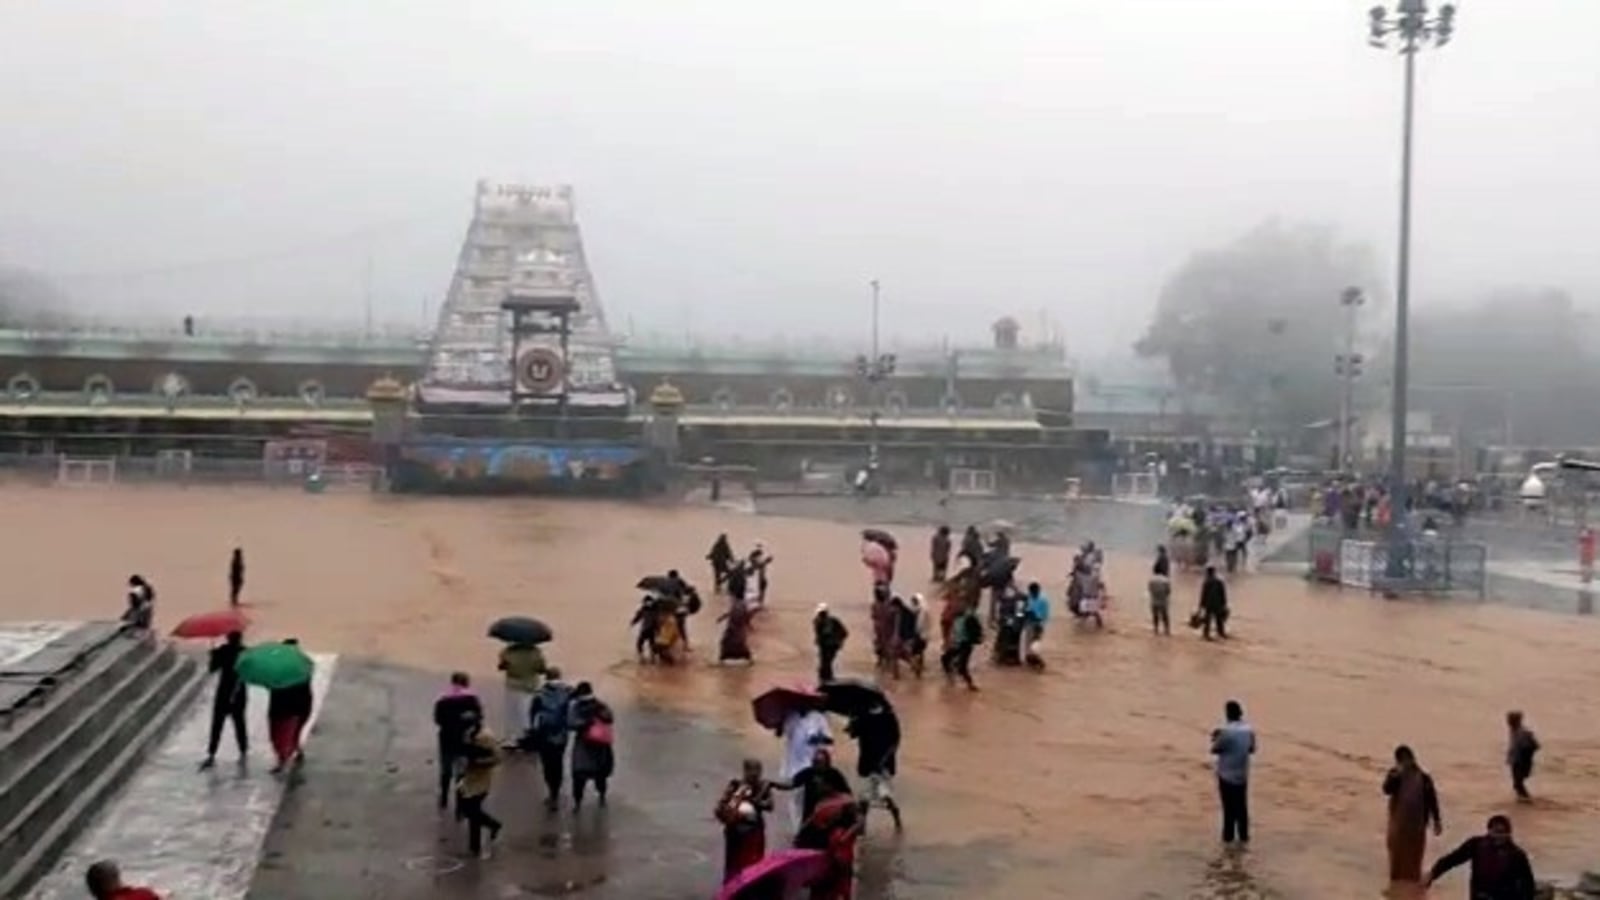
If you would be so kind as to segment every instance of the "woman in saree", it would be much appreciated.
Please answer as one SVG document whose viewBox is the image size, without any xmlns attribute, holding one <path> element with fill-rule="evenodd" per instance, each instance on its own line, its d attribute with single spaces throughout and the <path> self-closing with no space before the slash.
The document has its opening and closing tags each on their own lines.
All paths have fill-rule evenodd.
<svg viewBox="0 0 1600 900">
<path fill-rule="evenodd" d="M 721 796 L 714 811 L 716 817 L 723 825 L 725 849 L 723 883 L 731 881 L 746 868 L 760 861 L 766 854 L 765 829 L 765 814 L 773 809 L 772 784 L 764 778 L 761 761 L 746 758 L 740 778 L 730 781 Z"/>
<path fill-rule="evenodd" d="M 829 865 L 825 875 L 810 885 L 810 900 L 852 900 L 855 880 L 856 847 L 862 830 L 862 818 L 859 805 L 851 794 L 825 782 L 819 787 L 822 797 L 795 838 L 795 846 L 800 849 L 818 850 L 826 853 Z"/>
<path fill-rule="evenodd" d="M 753 658 L 749 645 L 749 638 L 754 612 L 749 604 L 735 601 L 731 604 L 728 612 L 718 618 L 719 622 L 725 623 L 719 646 L 719 664 L 725 664 L 732 662 L 752 662 Z"/>
<path fill-rule="evenodd" d="M 1439 804 L 1432 778 L 1420 767 L 1411 748 L 1402 744 L 1394 752 L 1395 766 L 1387 773 L 1382 789 L 1388 798 L 1387 844 L 1391 883 L 1417 884 L 1423 880 L 1423 862 L 1429 825 L 1437 837 L 1442 831 Z"/>
<path fill-rule="evenodd" d="M 677 619 L 673 612 L 672 601 L 663 599 L 655 602 L 655 627 L 651 637 L 653 656 L 662 664 L 671 665 L 677 662 L 683 642 Z"/>
</svg>

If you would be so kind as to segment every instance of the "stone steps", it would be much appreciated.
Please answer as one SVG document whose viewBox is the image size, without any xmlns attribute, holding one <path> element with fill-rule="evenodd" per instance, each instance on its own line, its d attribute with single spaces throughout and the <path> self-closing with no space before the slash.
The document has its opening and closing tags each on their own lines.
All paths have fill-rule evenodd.
<svg viewBox="0 0 1600 900">
<path fill-rule="evenodd" d="M 38 701 L 15 712 L 0 737 L 0 898 L 21 897 L 29 885 L 46 873 L 62 851 L 123 783 L 135 765 L 168 728 L 177 713 L 191 704 L 202 675 L 196 662 L 152 638 L 112 629 L 109 636 L 95 638 L 92 628 L 41 653 L 54 656 L 50 675 L 41 676 Z"/>
</svg>

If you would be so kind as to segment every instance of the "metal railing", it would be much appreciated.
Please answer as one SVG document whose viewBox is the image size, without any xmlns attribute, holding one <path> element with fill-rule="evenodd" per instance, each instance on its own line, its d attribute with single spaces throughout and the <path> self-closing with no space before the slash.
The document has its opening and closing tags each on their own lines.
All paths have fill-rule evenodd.
<svg viewBox="0 0 1600 900">
<path fill-rule="evenodd" d="M 1376 591 L 1406 593 L 1438 593 L 1469 592 L 1481 597 L 1485 595 L 1488 583 L 1487 546 L 1480 542 L 1464 540 L 1444 535 L 1411 536 L 1397 547 L 1402 559 L 1397 567 L 1390 567 L 1391 559 L 1397 548 L 1386 534 L 1350 531 L 1328 526 L 1314 526 L 1308 536 L 1308 577 L 1314 580 Z"/>
</svg>

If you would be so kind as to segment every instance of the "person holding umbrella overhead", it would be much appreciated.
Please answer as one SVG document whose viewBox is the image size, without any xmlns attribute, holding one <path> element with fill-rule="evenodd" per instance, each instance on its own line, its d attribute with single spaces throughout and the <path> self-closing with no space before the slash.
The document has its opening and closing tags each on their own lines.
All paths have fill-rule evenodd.
<svg viewBox="0 0 1600 900">
<path fill-rule="evenodd" d="M 179 638 L 214 640 L 225 636 L 226 642 L 209 650 L 209 672 L 217 675 L 210 725 L 207 755 L 200 767 L 203 771 L 212 768 L 226 721 L 232 719 L 241 762 L 245 759 L 248 747 L 245 713 L 246 689 L 236 670 L 238 659 L 245 649 L 241 634 L 248 624 L 247 619 L 237 608 L 188 616 L 173 629 L 172 635 Z"/>
<path fill-rule="evenodd" d="M 861 805 L 863 818 L 873 804 L 881 805 L 890 812 L 896 831 L 902 830 L 901 811 L 893 795 L 892 783 L 897 770 L 897 755 L 901 737 L 901 727 L 896 713 L 887 698 L 876 685 L 857 679 L 845 679 L 821 687 L 826 710 L 848 717 L 846 733 L 856 739 L 858 746 L 857 774 L 865 781 Z"/>
<path fill-rule="evenodd" d="M 282 642 L 257 645 L 242 652 L 235 667 L 241 682 L 266 688 L 269 692 L 268 718 L 269 734 L 278 761 L 272 772 L 279 773 L 289 764 L 303 759 L 301 745 L 302 733 L 311 715 L 314 701 L 312 686 L 314 663 L 301 649 L 296 639 L 290 638 Z"/>
<path fill-rule="evenodd" d="M 506 643 L 500 652 L 497 667 L 504 675 L 504 728 L 500 736 L 506 749 L 514 748 L 530 727 L 529 714 L 534 696 L 549 668 L 539 645 L 550 641 L 554 637 L 548 627 L 538 620 L 520 616 L 501 618 L 492 624 L 488 633 L 490 637 Z"/>
<path fill-rule="evenodd" d="M 212 708 L 206 757 L 200 767 L 203 771 L 214 766 L 225 722 L 231 719 L 241 764 L 245 761 L 248 751 L 248 735 L 245 717 L 248 692 L 236 669 L 239 658 L 246 650 L 242 633 L 236 630 L 228 633 L 225 642 L 209 651 L 209 671 L 217 676 Z"/>
<path fill-rule="evenodd" d="M 810 766 L 817 748 L 832 745 L 833 741 L 827 718 L 822 711 L 823 696 L 811 690 L 782 687 L 775 687 L 764 692 L 752 701 L 753 716 L 763 727 L 771 729 L 784 740 L 784 756 L 779 772 L 779 781 L 791 782 L 796 774 Z M 790 811 L 791 827 L 797 831 L 804 822 L 802 797 L 791 797 Z"/>
</svg>

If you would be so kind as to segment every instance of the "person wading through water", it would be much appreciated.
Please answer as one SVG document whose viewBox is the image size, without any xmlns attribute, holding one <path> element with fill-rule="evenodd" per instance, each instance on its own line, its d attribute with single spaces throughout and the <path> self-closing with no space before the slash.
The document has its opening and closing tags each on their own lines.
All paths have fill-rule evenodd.
<svg viewBox="0 0 1600 900">
<path fill-rule="evenodd" d="M 772 783 L 764 778 L 762 765 L 759 760 L 745 759 L 741 777 L 730 781 L 724 790 L 714 810 L 714 815 L 723 826 L 724 838 L 723 884 L 731 881 L 746 868 L 760 861 L 766 855 L 765 816 L 774 806 Z"/>
<path fill-rule="evenodd" d="M 730 566 L 734 558 L 734 554 L 727 536 L 724 532 L 717 537 L 706 557 L 712 569 L 714 588 L 714 592 L 722 590 L 726 582 Z"/>
<path fill-rule="evenodd" d="M 1218 575 L 1214 566 L 1207 566 L 1201 589 L 1199 607 L 1200 626 L 1204 640 L 1211 640 L 1214 628 L 1218 638 L 1227 640 L 1226 622 L 1230 614 L 1226 585 Z"/>
<path fill-rule="evenodd" d="M 235 606 L 239 605 L 245 579 L 245 563 L 242 548 L 235 547 L 231 556 L 228 575 L 229 595 L 230 605 Z"/>
<path fill-rule="evenodd" d="M 1526 781 L 1532 775 L 1535 756 L 1540 749 L 1540 745 L 1533 732 L 1525 726 L 1522 711 L 1511 711 L 1506 714 L 1508 733 L 1507 763 L 1510 770 L 1513 788 L 1519 802 L 1528 802 L 1532 799 L 1526 787 Z"/>
<path fill-rule="evenodd" d="M 813 622 L 814 641 L 818 656 L 818 682 L 824 684 L 831 682 L 835 679 L 834 664 L 848 637 L 848 630 L 842 621 L 830 613 L 826 603 L 820 603 L 817 607 Z"/>
<path fill-rule="evenodd" d="M 1222 839 L 1225 844 L 1237 840 L 1241 844 L 1248 844 L 1250 840 L 1248 803 L 1248 786 L 1250 762 L 1257 748 L 1256 736 L 1251 726 L 1244 721 L 1241 703 L 1230 699 L 1225 705 L 1225 724 L 1212 732 L 1211 751 L 1216 758 L 1216 773 L 1222 810 Z"/>
<path fill-rule="evenodd" d="M 217 677 L 213 700 L 206 757 L 199 768 L 204 770 L 214 766 L 225 723 L 231 719 L 241 764 L 246 760 L 248 749 L 248 735 L 245 716 L 246 710 L 247 688 L 237 674 L 236 667 L 240 655 L 245 649 L 241 632 L 228 633 L 225 644 L 210 650 L 208 670 Z"/>
<path fill-rule="evenodd" d="M 940 525 L 935 532 L 930 542 L 931 577 L 933 582 L 943 582 L 947 574 L 952 551 L 952 540 L 949 525 Z"/>
<path fill-rule="evenodd" d="M 1429 887 L 1454 868 L 1470 863 L 1468 897 L 1472 900 L 1533 900 L 1537 895 L 1537 884 L 1527 853 L 1512 840 L 1512 823 L 1504 814 L 1489 817 L 1485 834 L 1469 838 L 1454 850 L 1436 861 L 1424 883 L 1424 887 Z"/>
<path fill-rule="evenodd" d="M 941 656 L 941 666 L 948 680 L 953 683 L 957 676 L 961 678 L 969 690 L 978 690 L 970 672 L 971 658 L 977 647 L 981 645 L 984 637 L 982 621 L 973 604 L 968 604 L 958 614 L 953 624 L 950 643 Z"/>
<path fill-rule="evenodd" d="M 1430 824 L 1435 837 L 1442 833 L 1439 803 L 1433 780 L 1418 764 L 1411 747 L 1403 745 L 1394 750 L 1395 766 L 1388 771 L 1383 783 L 1383 792 L 1388 798 L 1387 846 L 1389 861 L 1389 876 L 1391 883 L 1416 884 L 1422 881 L 1427 835 Z"/>
</svg>

